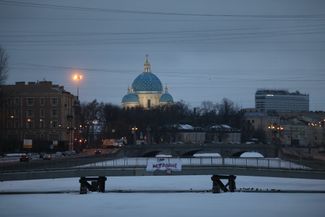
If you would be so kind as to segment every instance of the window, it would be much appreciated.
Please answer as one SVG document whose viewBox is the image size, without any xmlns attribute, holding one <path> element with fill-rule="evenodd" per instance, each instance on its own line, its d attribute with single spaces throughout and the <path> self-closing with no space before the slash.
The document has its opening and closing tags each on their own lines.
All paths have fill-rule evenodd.
<svg viewBox="0 0 325 217">
<path fill-rule="evenodd" d="M 26 121 L 26 128 L 32 128 L 32 121 L 29 117 Z"/>
<path fill-rule="evenodd" d="M 148 99 L 147 104 L 147 108 L 151 108 L 151 101 L 152 100 Z"/>
<path fill-rule="evenodd" d="M 52 128 L 56 128 L 57 126 L 57 122 L 58 121 L 55 120 L 51 121 L 51 126 Z"/>
<path fill-rule="evenodd" d="M 44 120 L 42 119 L 40 119 L 40 125 L 39 123 L 40 128 L 44 128 Z"/>
<path fill-rule="evenodd" d="M 15 105 L 19 105 L 19 98 L 15 98 Z"/>
<path fill-rule="evenodd" d="M 57 110 L 56 109 L 52 109 L 52 116 L 56 117 L 57 115 Z"/>
<path fill-rule="evenodd" d="M 8 106 L 13 106 L 15 101 L 13 100 L 15 99 L 8 99 Z"/>
<path fill-rule="evenodd" d="M 52 98 L 51 101 L 52 105 L 55 106 L 58 104 L 58 99 L 56 98 Z"/>
<path fill-rule="evenodd" d="M 39 135 L 40 140 L 46 140 L 46 135 L 42 134 Z"/>
<path fill-rule="evenodd" d="M 45 105 L 45 99 L 44 98 L 40 98 L 40 105 L 43 106 Z"/>
<path fill-rule="evenodd" d="M 40 117 L 44 117 L 44 109 L 40 109 Z"/>
<path fill-rule="evenodd" d="M 9 128 L 13 128 L 13 122 L 12 121 L 8 121 L 7 124 L 7 126 L 5 127 Z"/>
<path fill-rule="evenodd" d="M 27 98 L 27 103 L 26 101 L 27 106 L 32 106 L 34 102 L 34 99 L 32 98 Z"/>
<path fill-rule="evenodd" d="M 26 111 L 26 116 L 28 117 L 32 117 L 33 115 L 33 111 L 29 109 L 29 110 Z"/>
</svg>

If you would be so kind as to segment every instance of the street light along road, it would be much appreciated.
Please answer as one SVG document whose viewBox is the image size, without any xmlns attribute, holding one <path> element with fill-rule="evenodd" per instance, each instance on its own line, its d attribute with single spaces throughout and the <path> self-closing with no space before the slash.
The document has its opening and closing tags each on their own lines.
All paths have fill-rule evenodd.
<svg viewBox="0 0 325 217">
<path fill-rule="evenodd" d="M 79 73 L 75 73 L 75 75 L 74 73 L 72 77 L 73 81 L 75 81 L 77 84 L 77 97 L 79 100 L 79 84 L 82 79 L 83 79 L 83 75 Z"/>
</svg>

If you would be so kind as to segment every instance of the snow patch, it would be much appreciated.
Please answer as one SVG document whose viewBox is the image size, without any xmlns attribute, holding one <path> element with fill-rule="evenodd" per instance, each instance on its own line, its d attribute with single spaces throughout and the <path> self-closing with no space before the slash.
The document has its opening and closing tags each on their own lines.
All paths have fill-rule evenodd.
<svg viewBox="0 0 325 217">
<path fill-rule="evenodd" d="M 244 153 L 240 155 L 240 157 L 253 158 L 263 158 L 265 157 L 261 154 L 257 152 L 244 152 Z"/>
</svg>

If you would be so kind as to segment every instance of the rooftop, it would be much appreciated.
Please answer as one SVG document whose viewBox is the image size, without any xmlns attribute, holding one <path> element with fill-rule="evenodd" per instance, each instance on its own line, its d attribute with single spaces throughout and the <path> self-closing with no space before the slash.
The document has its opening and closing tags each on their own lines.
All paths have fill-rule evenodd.
<svg viewBox="0 0 325 217">
<path fill-rule="evenodd" d="M 288 90 L 284 89 L 259 89 L 256 91 L 256 95 L 272 94 L 275 95 L 302 95 L 306 96 L 309 94 L 303 94 L 298 91 L 298 90 L 294 92 L 289 92 Z"/>
<path fill-rule="evenodd" d="M 70 92 L 66 91 L 63 86 L 55 84 L 54 85 L 51 81 L 47 81 L 27 82 L 21 81 L 19 82 L 14 83 L 16 84 L 4 85 L 0 86 L 0 89 L 9 91 L 12 93 L 20 93 L 24 94 L 29 93 L 66 93 L 70 94 Z"/>
</svg>

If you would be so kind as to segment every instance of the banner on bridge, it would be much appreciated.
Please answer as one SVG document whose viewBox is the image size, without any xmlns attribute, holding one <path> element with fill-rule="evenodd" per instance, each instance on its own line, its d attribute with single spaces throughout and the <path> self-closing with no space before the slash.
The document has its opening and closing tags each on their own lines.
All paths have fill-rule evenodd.
<svg viewBox="0 0 325 217">
<path fill-rule="evenodd" d="M 182 169 L 182 164 L 180 159 L 161 158 L 155 158 L 157 159 L 152 159 L 148 160 L 147 166 L 146 169 L 148 171 L 158 171 L 156 170 L 163 171 L 181 171 Z"/>
</svg>

